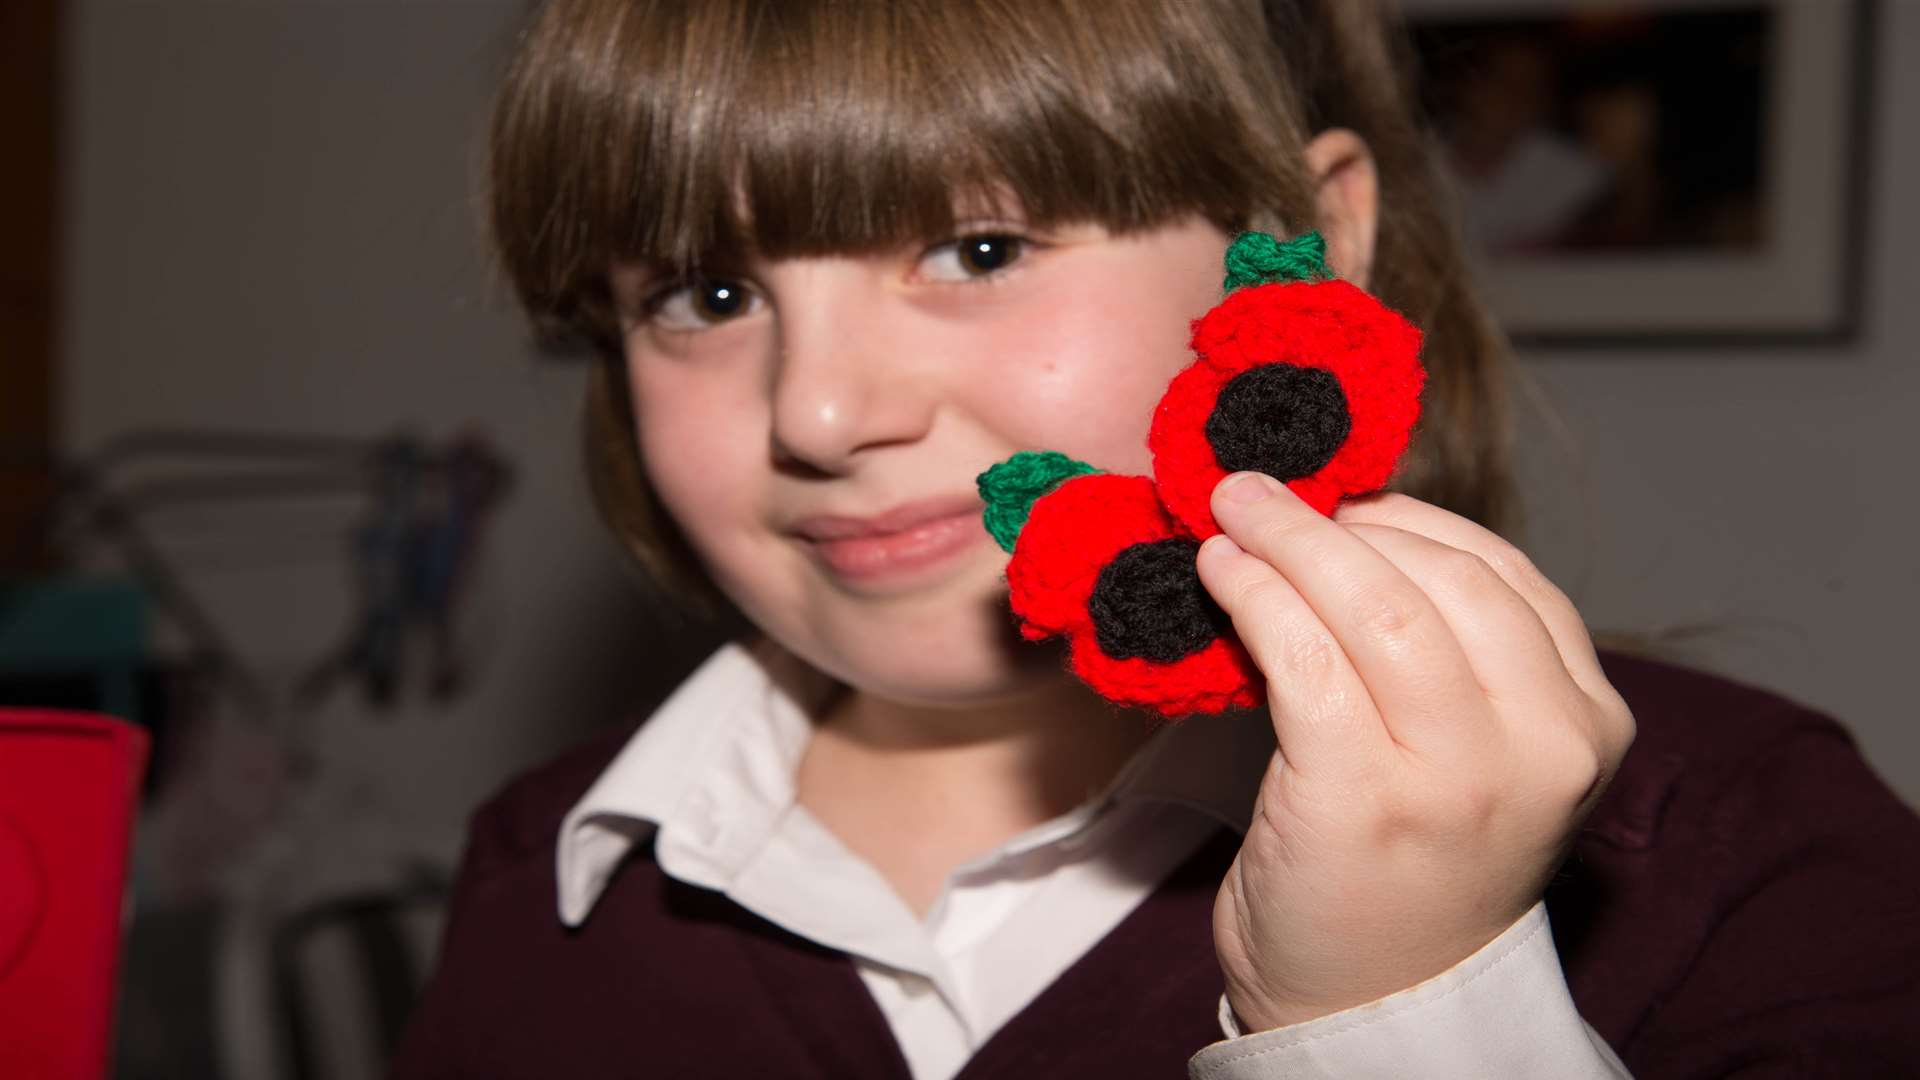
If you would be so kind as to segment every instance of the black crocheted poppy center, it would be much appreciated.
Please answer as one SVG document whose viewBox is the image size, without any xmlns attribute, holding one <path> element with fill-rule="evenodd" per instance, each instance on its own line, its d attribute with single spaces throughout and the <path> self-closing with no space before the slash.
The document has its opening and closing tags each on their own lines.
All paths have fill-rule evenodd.
<svg viewBox="0 0 1920 1080">
<path fill-rule="evenodd" d="M 1087 604 L 1100 650 L 1113 659 L 1143 658 L 1158 663 L 1173 663 L 1202 650 L 1226 630 L 1231 621 L 1200 583 L 1194 563 L 1199 544 L 1186 538 L 1137 543 L 1123 550 L 1101 569 Z"/>
<path fill-rule="evenodd" d="M 1221 389 L 1204 431 L 1220 465 L 1229 471 L 1258 470 L 1284 482 L 1311 475 L 1327 464 L 1345 442 L 1352 428 L 1348 404 L 1337 377 L 1330 371 L 1276 362 L 1253 368 L 1233 378 Z"/>
</svg>

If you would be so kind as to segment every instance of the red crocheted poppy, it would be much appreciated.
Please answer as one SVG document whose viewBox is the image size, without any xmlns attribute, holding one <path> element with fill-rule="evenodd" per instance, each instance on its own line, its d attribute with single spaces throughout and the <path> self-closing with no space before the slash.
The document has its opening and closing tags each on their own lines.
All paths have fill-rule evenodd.
<svg viewBox="0 0 1920 1080">
<path fill-rule="evenodd" d="M 1420 330 L 1364 292 L 1343 280 L 1273 282 L 1237 290 L 1195 323 L 1191 343 L 1198 360 L 1174 378 L 1157 408 L 1147 437 L 1160 498 L 1189 534 L 1202 540 L 1220 531 L 1211 514 L 1209 497 L 1220 480 L 1235 471 L 1260 471 L 1279 479 L 1311 506 L 1329 516 L 1343 496 L 1372 492 L 1386 485 L 1410 438 L 1426 373 L 1419 362 Z"/>
<path fill-rule="evenodd" d="M 1264 678 L 1199 580 L 1194 560 L 1201 540 L 1219 531 L 1208 505 L 1212 489 L 1229 471 L 1258 470 L 1282 480 L 1322 513 L 1330 514 L 1342 496 L 1375 490 L 1387 482 L 1417 420 L 1424 373 L 1418 362 L 1419 331 L 1356 287 L 1329 278 L 1322 239 L 1314 233 L 1285 243 L 1263 234 L 1242 234 L 1228 250 L 1228 297 L 1194 325 L 1195 363 L 1175 377 L 1154 413 L 1148 443 L 1153 455 L 1153 477 L 1109 476 L 1055 452 L 1018 453 L 978 477 L 988 530 L 1012 556 L 1007 569 L 1011 603 L 1026 638 L 1068 637 L 1073 672 L 1110 701 L 1153 708 L 1170 718 L 1256 705 L 1264 696 Z"/>
<path fill-rule="evenodd" d="M 1012 606 L 1026 638 L 1068 637 L 1074 674 L 1105 697 L 1121 704 L 1151 707 L 1170 717 L 1258 704 L 1259 671 L 1198 579 L 1194 564 L 1198 543 L 1182 533 L 1160 504 L 1150 478 L 1095 473 L 1068 479 L 1036 502 L 1019 533 L 1007 571 Z"/>
</svg>

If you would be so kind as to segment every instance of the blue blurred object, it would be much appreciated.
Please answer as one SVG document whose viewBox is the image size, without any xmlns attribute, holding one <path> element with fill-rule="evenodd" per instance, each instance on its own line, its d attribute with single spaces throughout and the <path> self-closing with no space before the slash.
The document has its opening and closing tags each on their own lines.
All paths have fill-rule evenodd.
<svg viewBox="0 0 1920 1080">
<path fill-rule="evenodd" d="M 509 471 L 483 439 L 470 433 L 455 440 L 444 454 L 433 455 L 417 440 L 403 435 L 387 441 L 371 459 L 374 503 L 365 520 L 352 534 L 351 556 L 360 604 L 347 639 L 303 678 L 298 698 L 309 707 L 325 697 L 343 679 L 357 680 L 369 705 L 388 706 L 398 698 L 408 646 L 417 633 L 425 632 L 432 662 L 429 692 L 440 701 L 456 695 L 463 682 L 463 667 L 454 640 L 453 619 L 463 589 L 470 584 L 472 565 L 488 515 L 508 483 Z"/>
</svg>

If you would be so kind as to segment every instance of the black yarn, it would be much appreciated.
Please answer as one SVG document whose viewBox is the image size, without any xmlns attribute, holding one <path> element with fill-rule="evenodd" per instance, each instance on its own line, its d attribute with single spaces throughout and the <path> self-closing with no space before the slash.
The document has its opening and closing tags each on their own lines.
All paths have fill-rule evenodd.
<svg viewBox="0 0 1920 1080">
<path fill-rule="evenodd" d="M 1230 471 L 1257 470 L 1284 482 L 1308 476 L 1328 464 L 1352 431 L 1348 404 L 1337 377 L 1327 370 L 1274 362 L 1250 369 L 1231 379 L 1220 391 L 1204 431 L 1220 465 Z"/>
<path fill-rule="evenodd" d="M 1113 659 L 1141 658 L 1170 664 L 1204 649 L 1227 628 L 1231 621 L 1207 593 L 1194 566 L 1199 543 L 1185 538 L 1138 543 L 1125 549 L 1101 569 L 1087 605 L 1101 650 Z"/>
</svg>

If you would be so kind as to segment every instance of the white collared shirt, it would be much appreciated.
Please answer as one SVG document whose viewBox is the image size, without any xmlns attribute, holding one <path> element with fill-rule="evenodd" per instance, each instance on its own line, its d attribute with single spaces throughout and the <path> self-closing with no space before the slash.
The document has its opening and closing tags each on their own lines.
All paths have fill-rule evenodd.
<svg viewBox="0 0 1920 1080">
<path fill-rule="evenodd" d="M 1126 916 L 1223 824 L 1244 833 L 1275 740 L 1270 721 L 1261 710 L 1167 725 L 1152 735 L 1103 792 L 1065 814 L 1030 829 L 952 871 L 925 918 L 918 918 L 875 868 L 844 845 L 796 802 L 794 776 L 830 682 L 764 639 L 753 645 L 727 644 L 701 665 L 635 734 L 563 821 L 557 852 L 559 917 L 571 927 L 584 923 L 615 867 L 650 828 L 661 871 L 688 884 L 712 889 L 791 932 L 849 954 L 888 1022 L 917 1080 L 949 1080 L 981 1045 Z M 1402 1075 L 1413 1062 L 1426 1077 L 1624 1077 L 1626 1071 L 1574 1010 L 1540 903 L 1502 936 L 1445 973 L 1391 997 L 1300 1025 L 1241 1037 L 1223 997 L 1220 1006 L 1224 1039 L 1196 1053 L 1189 1066 L 1193 1078 Z"/>
</svg>

